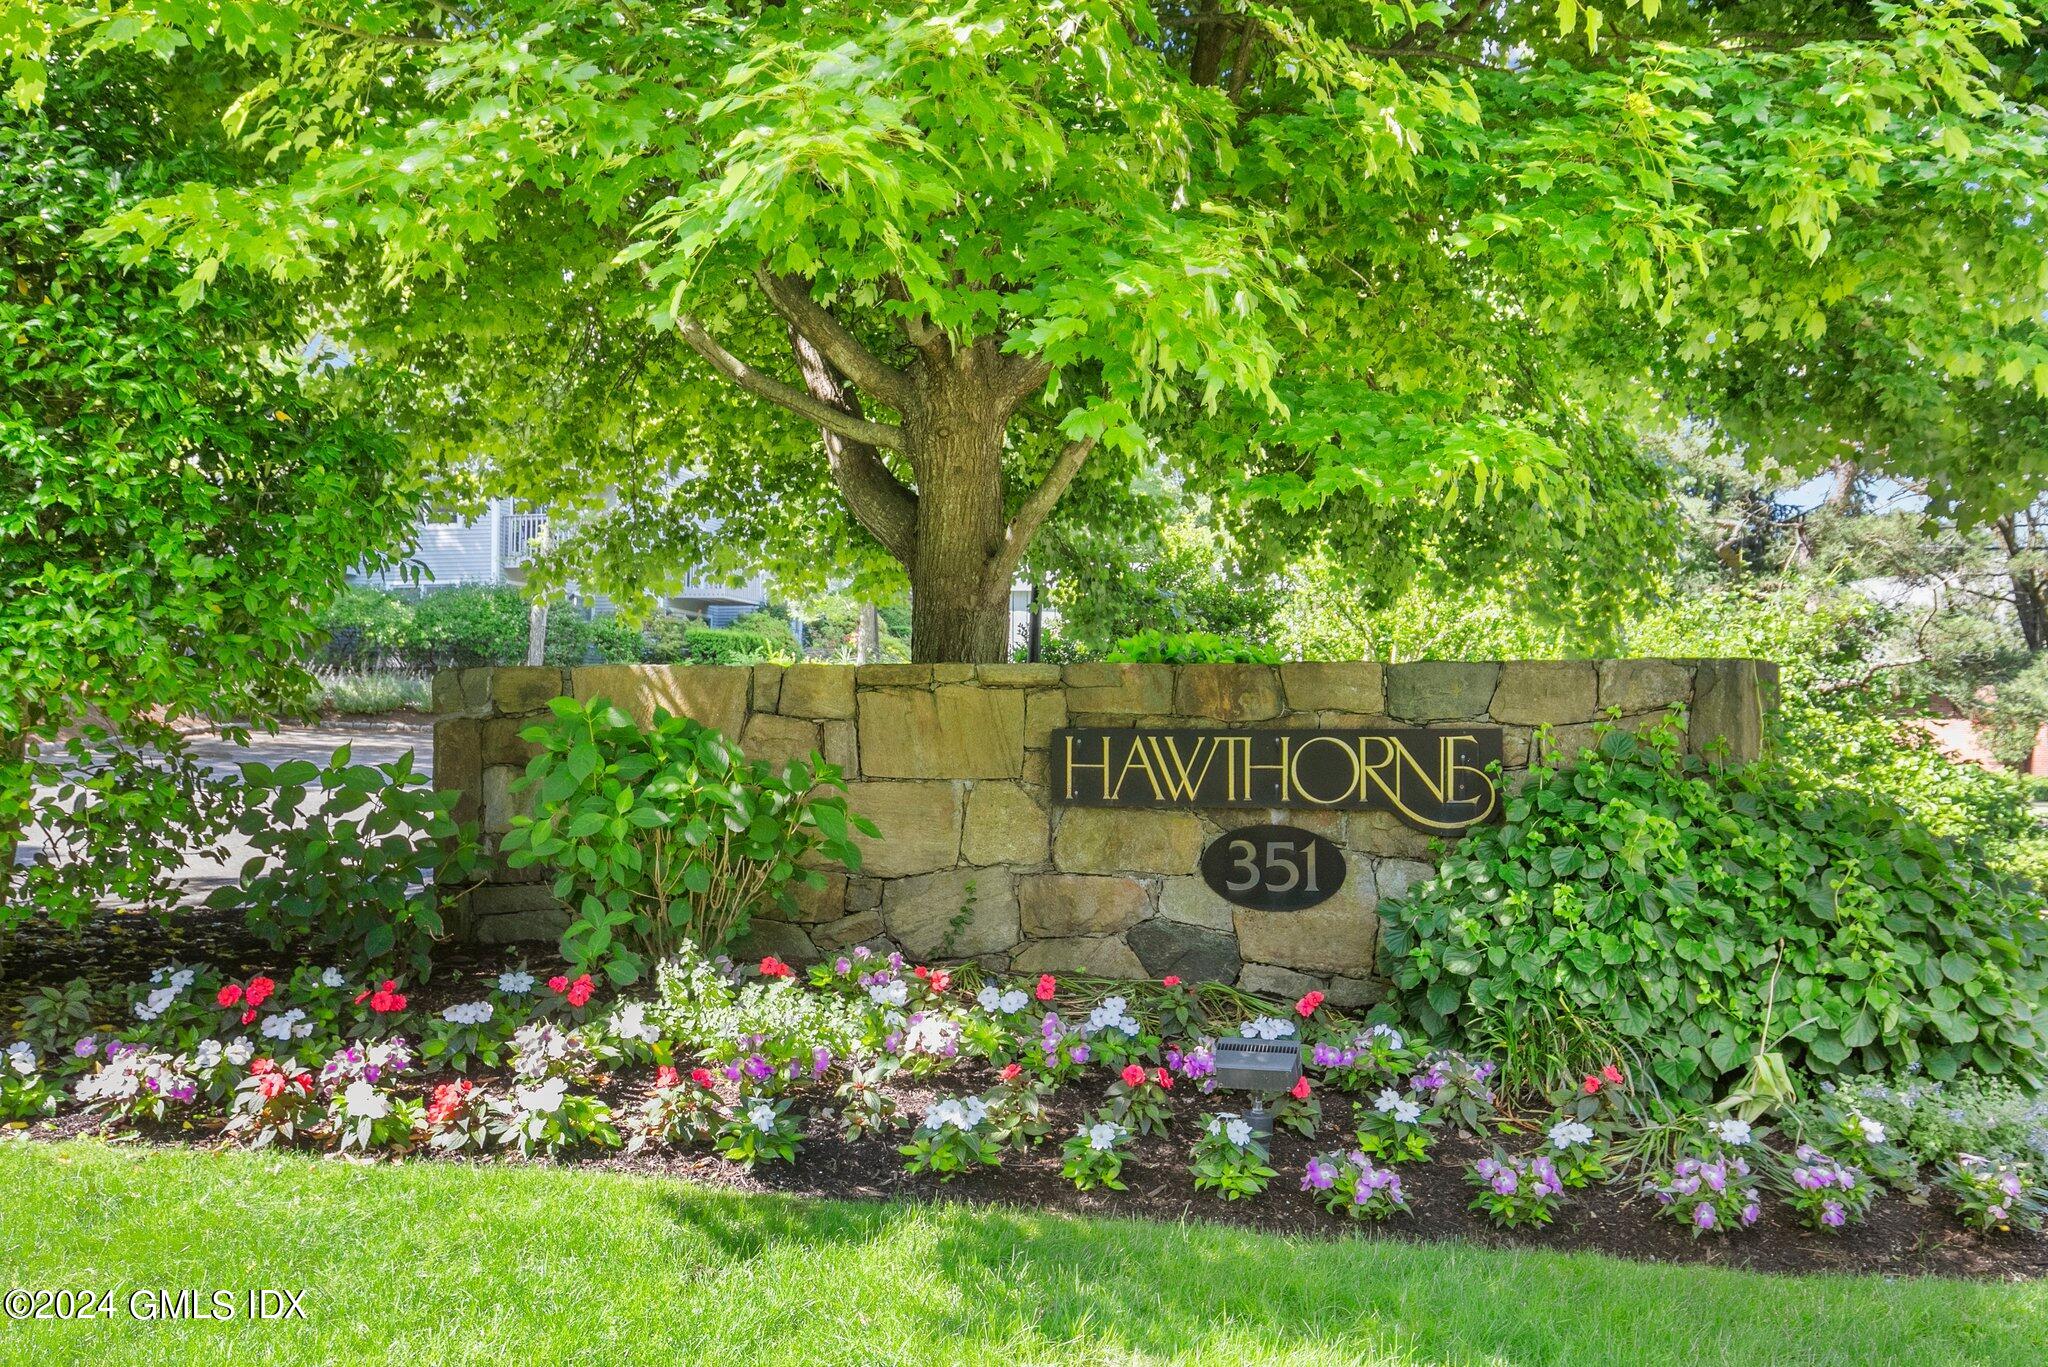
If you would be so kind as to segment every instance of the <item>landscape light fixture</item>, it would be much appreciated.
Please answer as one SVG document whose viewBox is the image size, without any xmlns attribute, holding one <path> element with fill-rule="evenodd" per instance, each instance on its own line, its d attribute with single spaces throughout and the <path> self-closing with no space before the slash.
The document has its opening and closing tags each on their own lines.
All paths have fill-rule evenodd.
<svg viewBox="0 0 2048 1367">
<path fill-rule="evenodd" d="M 1218 1039 L 1213 1050 L 1215 1087 L 1251 1091 L 1258 1096 L 1246 1119 L 1256 1135 L 1267 1139 L 1273 1132 L 1273 1116 L 1266 1106 L 1267 1097 L 1289 1092 L 1303 1075 L 1299 1040 L 1291 1021 L 1285 1035 L 1271 1039 L 1226 1036 Z"/>
</svg>

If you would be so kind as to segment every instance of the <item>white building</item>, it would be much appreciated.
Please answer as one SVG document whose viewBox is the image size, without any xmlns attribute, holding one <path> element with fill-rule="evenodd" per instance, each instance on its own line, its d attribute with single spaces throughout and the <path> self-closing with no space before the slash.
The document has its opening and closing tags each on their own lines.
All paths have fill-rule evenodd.
<svg viewBox="0 0 2048 1367">
<path fill-rule="evenodd" d="M 526 563 L 536 542 L 543 541 L 548 520 L 546 514 L 516 511 L 511 499 L 494 499 L 483 514 L 473 518 L 453 517 L 430 510 L 422 515 L 417 531 L 417 548 L 406 564 L 373 573 L 352 572 L 351 583 L 380 588 L 418 587 L 422 592 L 462 585 L 524 584 Z M 758 576 L 737 587 L 691 581 L 662 601 L 670 610 L 721 626 L 764 606 L 769 598 L 765 581 Z M 609 605 L 602 597 L 581 600 L 603 612 Z M 417 567 L 421 575 L 416 585 L 407 576 L 408 567 Z"/>
</svg>

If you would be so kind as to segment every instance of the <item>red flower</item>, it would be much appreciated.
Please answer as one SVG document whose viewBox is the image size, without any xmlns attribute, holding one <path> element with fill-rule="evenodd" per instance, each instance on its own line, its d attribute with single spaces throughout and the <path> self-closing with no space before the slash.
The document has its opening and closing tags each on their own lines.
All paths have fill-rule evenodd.
<svg viewBox="0 0 2048 1367">
<path fill-rule="evenodd" d="M 564 975 L 556 975 L 547 980 L 547 985 L 549 989 L 559 995 L 567 991 L 569 984 L 569 979 Z"/>
<path fill-rule="evenodd" d="M 1042 974 L 1038 981 L 1035 990 L 1036 999 L 1043 1002 L 1052 1000 L 1056 990 L 1057 982 L 1053 974 Z"/>
<path fill-rule="evenodd" d="M 776 956 L 770 955 L 762 958 L 759 967 L 760 974 L 764 977 L 777 978 L 793 976 L 793 970 Z"/>
<path fill-rule="evenodd" d="M 246 1026 L 254 1022 L 258 1013 L 254 1007 L 250 1007 L 244 1011 L 240 1019 L 242 1024 Z"/>
<path fill-rule="evenodd" d="M 1311 1085 L 1309 1078 L 1303 1074 L 1290 1090 L 1290 1095 L 1299 1100 L 1304 1100 L 1310 1095 Z"/>
<path fill-rule="evenodd" d="M 1624 1076 L 1617 1066 L 1611 1063 L 1602 1068 L 1602 1076 L 1609 1084 L 1620 1085 L 1625 1081 Z"/>
<path fill-rule="evenodd" d="M 372 1011 L 379 1013 L 394 1013 L 406 1010 L 407 998 L 396 990 L 397 985 L 395 980 L 386 979 L 376 989 L 359 995 L 356 1000 L 359 1004 L 367 995 Z"/>
<path fill-rule="evenodd" d="M 665 1065 L 658 1068 L 655 1077 L 655 1084 L 657 1088 L 666 1090 L 680 1085 L 680 1075 L 674 1067 Z"/>
<path fill-rule="evenodd" d="M 952 981 L 950 971 L 943 969 L 934 969 L 924 974 L 926 982 L 932 992 L 942 994 L 949 989 Z"/>
<path fill-rule="evenodd" d="M 1305 1019 L 1313 1015 L 1325 999 L 1325 994 L 1320 991 L 1311 991 L 1300 998 L 1296 1005 L 1297 1014 Z"/>
<path fill-rule="evenodd" d="M 250 1074 L 259 1076 L 277 1071 L 277 1065 L 274 1060 L 267 1057 L 260 1057 L 253 1060 L 250 1066 Z"/>
<path fill-rule="evenodd" d="M 1005 1066 L 1000 1073 L 1001 1080 L 1006 1083 L 1013 1082 L 1021 1074 L 1021 1065 L 1013 1062 Z"/>
<path fill-rule="evenodd" d="M 1155 1077 L 1158 1085 L 1164 1090 L 1170 1090 L 1173 1084 L 1172 1074 L 1164 1067 L 1160 1067 L 1155 1070 Z"/>
<path fill-rule="evenodd" d="M 1145 1079 L 1145 1071 L 1141 1066 L 1135 1063 L 1130 1063 L 1122 1071 L 1122 1079 L 1126 1086 L 1134 1088 L 1143 1083 Z"/>
<path fill-rule="evenodd" d="M 1601 1079 L 1595 1075 L 1587 1075 L 1583 1082 L 1583 1090 L 1588 1096 L 1597 1093 L 1601 1085 Z"/>
<path fill-rule="evenodd" d="M 693 1083 L 707 1090 L 711 1090 L 714 1086 L 714 1079 L 710 1071 L 702 1067 L 696 1067 L 690 1075 Z"/>
<path fill-rule="evenodd" d="M 594 985 L 588 974 L 583 974 L 569 984 L 566 994 L 566 999 L 572 1008 L 581 1008 L 588 1003 L 594 991 Z"/>
<path fill-rule="evenodd" d="M 443 1083 L 435 1088 L 426 1112 L 426 1118 L 430 1124 L 439 1125 L 450 1119 L 461 1107 L 473 1089 L 473 1083 L 467 1080 L 457 1082 Z"/>
<path fill-rule="evenodd" d="M 246 998 L 249 1006 L 259 1006 L 272 995 L 276 985 L 270 977 L 258 976 L 250 980 L 247 987 Z"/>
<path fill-rule="evenodd" d="M 1175 987 L 1180 985 L 1182 981 L 1180 977 L 1176 975 L 1169 975 L 1162 979 L 1162 985 L 1169 987 Z"/>
<path fill-rule="evenodd" d="M 289 1082 L 283 1074 L 274 1072 L 264 1074 L 258 1078 L 259 1094 L 266 1100 L 276 1099 L 286 1088 Z"/>
<path fill-rule="evenodd" d="M 216 998 L 217 1004 L 223 1008 L 232 1007 L 238 1004 L 242 1000 L 243 990 L 238 984 L 227 984 L 219 989 Z"/>
</svg>

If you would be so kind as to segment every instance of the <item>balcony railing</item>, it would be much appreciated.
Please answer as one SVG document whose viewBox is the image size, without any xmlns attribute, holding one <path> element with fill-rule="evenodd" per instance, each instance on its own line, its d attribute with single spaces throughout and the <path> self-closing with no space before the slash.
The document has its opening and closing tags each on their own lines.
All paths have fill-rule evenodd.
<svg viewBox="0 0 2048 1367">
<path fill-rule="evenodd" d="M 535 552 L 536 544 L 545 546 L 548 520 L 546 513 L 508 513 L 501 523 L 501 562 L 507 569 L 527 562 Z"/>
</svg>

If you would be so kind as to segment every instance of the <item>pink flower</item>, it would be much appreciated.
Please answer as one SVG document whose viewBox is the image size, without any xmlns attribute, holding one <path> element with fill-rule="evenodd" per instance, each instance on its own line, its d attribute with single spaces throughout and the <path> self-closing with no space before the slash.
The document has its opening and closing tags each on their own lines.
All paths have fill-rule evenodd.
<svg viewBox="0 0 2048 1367">
<path fill-rule="evenodd" d="M 1135 1088 L 1143 1083 L 1146 1075 L 1144 1069 L 1136 1063 L 1130 1063 L 1122 1071 L 1122 1080 L 1127 1087 Z"/>
<path fill-rule="evenodd" d="M 1306 1100 L 1310 1094 L 1311 1086 L 1309 1078 L 1305 1075 L 1299 1078 L 1290 1090 L 1290 1094 L 1297 1100 Z"/>
<path fill-rule="evenodd" d="M 1325 994 L 1320 991 L 1311 991 L 1300 998 L 1296 1005 L 1296 1012 L 1304 1019 L 1312 1016 L 1325 1000 Z"/>
<path fill-rule="evenodd" d="M 1038 981 L 1035 990 L 1036 999 L 1043 1002 L 1052 1000 L 1055 993 L 1057 984 L 1056 979 L 1053 974 L 1042 974 Z"/>
</svg>

